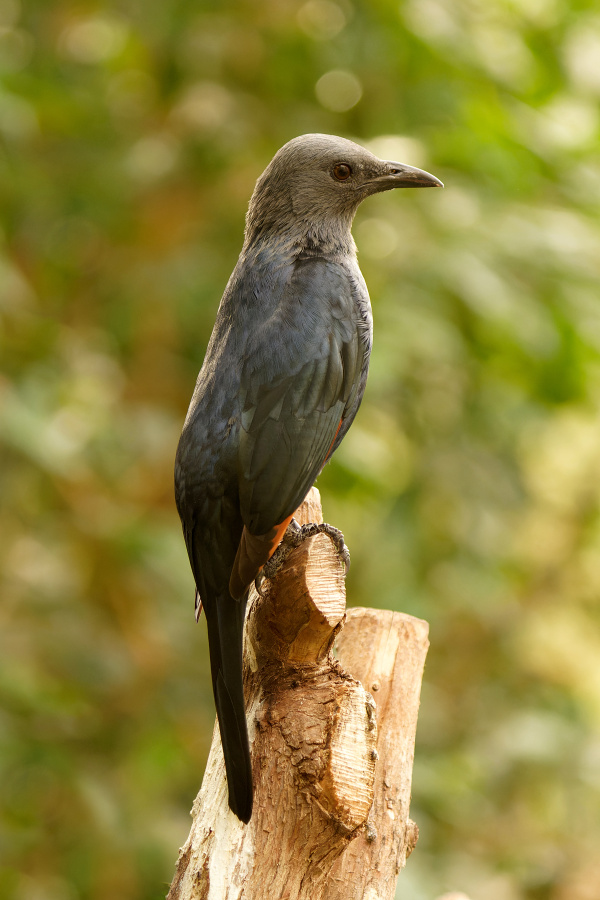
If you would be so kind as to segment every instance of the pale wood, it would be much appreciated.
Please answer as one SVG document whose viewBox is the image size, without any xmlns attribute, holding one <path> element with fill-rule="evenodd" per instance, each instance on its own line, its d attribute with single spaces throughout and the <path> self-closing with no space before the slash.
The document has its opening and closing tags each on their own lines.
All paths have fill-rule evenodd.
<svg viewBox="0 0 600 900">
<path fill-rule="evenodd" d="M 252 752 L 255 802 L 251 823 L 243 825 L 228 808 L 226 783 L 218 725 L 215 730 L 203 783 L 192 810 L 193 824 L 187 841 L 180 853 L 168 900 L 343 900 L 384 900 L 393 893 L 360 893 L 359 869 L 374 865 L 387 891 L 416 836 L 408 824 L 408 807 L 420 677 L 427 641 L 425 623 L 397 613 L 349 610 L 347 627 L 340 636 L 345 617 L 344 567 L 327 536 L 318 534 L 293 551 L 274 580 L 264 582 L 260 598 L 253 589 L 248 608 L 244 653 L 246 706 Z M 318 491 L 314 488 L 296 515 L 299 522 L 322 521 Z M 343 668 L 331 652 L 336 636 Z M 355 676 L 360 671 L 365 675 L 364 687 Z M 376 846 L 382 858 L 374 863 Z M 413 674 L 401 675 L 403 665 Z"/>
<path fill-rule="evenodd" d="M 375 700 L 378 725 L 377 761 L 373 804 L 366 827 L 338 860 L 332 869 L 328 900 L 390 900 L 395 897 L 397 877 L 417 842 L 418 828 L 409 818 L 409 808 L 415 736 L 422 676 L 428 645 L 428 625 L 424 621 L 402 613 L 385 610 L 350 608 L 344 630 L 337 636 L 336 651 L 341 665 L 359 679 Z"/>
</svg>

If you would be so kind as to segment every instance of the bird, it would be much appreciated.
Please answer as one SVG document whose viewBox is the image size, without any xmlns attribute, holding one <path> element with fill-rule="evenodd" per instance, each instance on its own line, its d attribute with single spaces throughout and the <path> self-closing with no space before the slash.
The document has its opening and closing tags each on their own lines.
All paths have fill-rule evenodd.
<svg viewBox="0 0 600 900">
<path fill-rule="evenodd" d="M 365 389 L 372 344 L 372 312 L 367 288 L 358 264 L 351 226 L 359 204 L 371 195 L 397 188 L 444 187 L 439 179 L 423 170 L 397 162 L 383 160 L 350 139 L 328 134 L 304 134 L 290 140 L 278 151 L 258 179 L 248 207 L 242 251 L 224 291 L 181 434 L 175 458 L 175 497 L 196 588 L 196 618 L 203 607 L 206 615 L 212 684 L 225 762 L 229 807 L 242 822 L 249 823 L 253 805 L 252 769 L 245 710 L 242 667 L 244 620 L 249 591 L 293 523 L 293 514 L 345 436 L 359 408 Z"/>
</svg>

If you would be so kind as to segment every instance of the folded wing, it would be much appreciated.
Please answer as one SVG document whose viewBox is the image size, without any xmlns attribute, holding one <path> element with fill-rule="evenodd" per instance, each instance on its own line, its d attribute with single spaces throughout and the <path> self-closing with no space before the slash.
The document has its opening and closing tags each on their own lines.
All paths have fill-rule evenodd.
<svg viewBox="0 0 600 900">
<path fill-rule="evenodd" d="M 366 350 L 361 335 L 350 282 L 341 268 L 325 260 L 313 259 L 298 264 L 276 312 L 259 332 L 243 366 L 241 384 L 243 398 L 238 459 L 240 507 L 245 530 L 232 579 L 232 587 L 238 575 L 237 593 L 258 572 L 280 539 L 279 529 L 302 501 L 331 453 L 336 438 L 347 417 L 355 414 Z"/>
</svg>

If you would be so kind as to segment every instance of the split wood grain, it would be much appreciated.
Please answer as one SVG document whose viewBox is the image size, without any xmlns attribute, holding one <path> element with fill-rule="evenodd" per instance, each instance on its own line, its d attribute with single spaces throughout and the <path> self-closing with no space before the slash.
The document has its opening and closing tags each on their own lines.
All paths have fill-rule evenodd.
<svg viewBox="0 0 600 900">
<path fill-rule="evenodd" d="M 251 822 L 245 827 L 228 808 L 226 780 L 218 724 L 215 728 L 203 784 L 192 809 L 193 826 L 179 857 L 168 900 L 343 900 L 386 900 L 394 895 L 388 891 L 414 842 L 416 833 L 407 816 L 420 681 L 427 644 L 427 623 L 387 611 L 349 610 L 345 631 L 341 632 L 346 616 L 344 568 L 327 536 L 318 534 L 293 551 L 276 577 L 263 585 L 262 597 L 252 590 L 247 617 L 244 656 L 246 705 L 252 751 L 255 800 Z M 300 524 L 323 520 L 318 491 L 314 488 L 295 515 Z M 340 662 L 331 653 L 337 637 Z M 374 877 L 364 877 L 367 866 L 374 870 Z"/>
</svg>

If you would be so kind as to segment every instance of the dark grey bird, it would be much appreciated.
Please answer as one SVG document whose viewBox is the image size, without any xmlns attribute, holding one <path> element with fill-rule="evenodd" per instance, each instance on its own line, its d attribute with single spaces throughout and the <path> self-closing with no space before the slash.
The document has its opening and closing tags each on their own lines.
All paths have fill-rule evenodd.
<svg viewBox="0 0 600 900">
<path fill-rule="evenodd" d="M 357 262 L 351 226 L 358 204 L 373 194 L 393 189 L 443 186 L 433 175 L 401 163 L 381 160 L 361 146 L 337 136 L 310 133 L 291 140 L 278 151 L 257 182 L 247 213 L 244 246 L 225 290 L 179 443 L 175 466 L 176 500 L 196 586 L 197 611 L 206 609 L 212 680 L 227 774 L 230 808 L 244 823 L 250 820 L 253 800 L 252 773 L 247 733 L 242 675 L 242 649 L 245 611 L 249 588 L 279 544 L 297 508 L 351 426 L 364 394 L 372 342 L 372 315 L 367 288 Z"/>
</svg>

